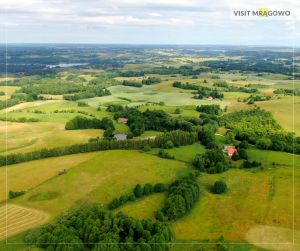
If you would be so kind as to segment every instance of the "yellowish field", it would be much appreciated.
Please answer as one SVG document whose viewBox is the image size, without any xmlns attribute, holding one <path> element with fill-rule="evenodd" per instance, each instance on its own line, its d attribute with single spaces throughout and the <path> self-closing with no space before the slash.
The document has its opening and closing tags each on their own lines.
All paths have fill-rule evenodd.
<svg viewBox="0 0 300 251">
<path fill-rule="evenodd" d="M 5 93 L 5 95 L 4 96 L 0 96 L 0 100 L 5 100 L 9 99 L 11 94 L 15 92 L 16 90 L 20 88 L 21 87 L 11 86 L 0 86 L 0 91 L 6 92 Z"/>
<path fill-rule="evenodd" d="M 6 122 L 0 121 L 0 154 L 6 153 L 6 146 L 7 148 L 7 153 L 26 152 L 34 150 L 43 148 L 56 147 L 70 145 L 78 143 L 83 143 L 87 142 L 89 138 L 101 137 L 103 134 L 103 130 L 96 129 L 76 130 L 64 130 L 64 124 L 60 123 L 41 122 L 29 123 L 24 123 Z"/>
<path fill-rule="evenodd" d="M 0 241 L 7 237 L 15 235 L 19 233 L 38 226 L 44 223 L 46 223 L 49 217 L 46 213 L 33 209 L 12 204 L 8 204 L 0 207 Z"/>
<path fill-rule="evenodd" d="M 281 251 L 296 250 L 300 250 L 300 243 L 296 241 L 293 244 L 293 233 L 296 240 L 300 240 L 300 231 L 295 231 L 294 234 L 292 229 L 277 227 L 261 225 L 257 225 L 250 229 L 250 230 L 246 235 L 246 240 L 250 243 L 254 243 L 258 246 L 270 250 Z"/>
<path fill-rule="evenodd" d="M 57 176 L 60 169 L 64 169 L 68 170 L 73 167 L 78 165 L 92 158 L 98 154 L 95 152 L 93 153 L 88 153 L 73 155 L 64 156 L 55 158 L 51 158 L 39 160 L 12 165 L 5 167 L 0 167 L 0 202 L 5 200 L 7 196 L 6 191 L 6 184 L 7 186 L 7 192 L 11 190 L 14 191 L 28 191 L 41 184 L 51 178 Z"/>
<path fill-rule="evenodd" d="M 42 105 L 54 103 L 59 102 L 60 101 L 54 100 L 48 100 L 44 101 L 37 101 L 22 103 L 15 105 L 15 106 L 0 110 L 0 114 L 4 114 L 12 111 L 24 109 L 29 108 L 36 108 Z M 63 102 L 62 100 L 61 102 Z"/>
<path fill-rule="evenodd" d="M 257 105 L 262 108 L 266 110 L 271 112 L 275 116 L 274 117 L 285 130 L 289 131 L 293 131 L 293 129 L 294 129 L 296 134 L 300 136 L 300 117 L 298 113 L 299 113 L 300 109 L 300 97 L 294 97 L 294 101 L 293 103 L 293 99 L 290 95 L 285 97 L 281 97 L 281 99 L 276 99 L 268 101 L 257 102 Z M 295 116 L 293 116 L 293 109 L 294 111 Z M 294 127 L 293 126 L 293 121 L 294 123 Z"/>
</svg>

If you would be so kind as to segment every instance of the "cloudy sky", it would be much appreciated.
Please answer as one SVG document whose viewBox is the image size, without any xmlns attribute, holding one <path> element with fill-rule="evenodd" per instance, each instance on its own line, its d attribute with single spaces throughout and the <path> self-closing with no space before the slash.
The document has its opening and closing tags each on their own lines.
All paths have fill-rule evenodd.
<svg viewBox="0 0 300 251">
<path fill-rule="evenodd" d="M 283 45 L 290 46 L 294 44 L 299 47 L 300 35 L 299 31 L 300 15 L 300 0 L 294 0 L 243 0 L 241 5 L 241 0 L 0 0 L 0 30 L 0 42 L 19 43 L 61 43 L 122 43 L 145 44 L 230 44 L 253 45 Z M 292 14 L 288 17 L 280 18 L 237 17 L 233 16 L 233 10 L 257 10 L 261 8 L 267 8 L 271 10 L 287 10 Z"/>
</svg>

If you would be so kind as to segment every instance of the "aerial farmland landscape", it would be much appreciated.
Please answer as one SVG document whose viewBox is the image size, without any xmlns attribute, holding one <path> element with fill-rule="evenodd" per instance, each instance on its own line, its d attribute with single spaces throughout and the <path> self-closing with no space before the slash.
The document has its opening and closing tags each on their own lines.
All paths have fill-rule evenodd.
<svg viewBox="0 0 300 251">
<path fill-rule="evenodd" d="M 8 246 L 13 250 L 24 250 L 33 246 L 49 250 L 74 250 L 70 249 L 57 249 L 60 242 L 83 243 L 75 249 L 112 250 L 94 243 L 134 243 L 129 250 L 179 250 L 182 245 L 188 250 L 243 250 L 290 250 L 294 229 L 295 238 L 299 238 L 300 229 L 298 201 L 292 198 L 297 195 L 300 182 L 299 116 L 293 116 L 293 111 L 299 110 L 299 66 L 296 58 L 293 70 L 291 66 L 291 52 L 281 48 L 249 48 L 245 51 L 234 47 L 159 46 L 155 47 L 140 46 L 80 45 L 71 47 L 60 44 L 40 47 L 30 46 L 9 48 L 17 52 L 10 59 L 25 63 L 15 66 L 18 72 L 9 72 L 1 77 L 1 102 L 0 119 L 1 141 L 0 174 L 2 187 L 0 197 L 1 202 L 0 215 L 2 219 L 0 237 L 5 251 L 5 237 L 11 243 L 24 243 Z M 92 220 L 90 224 L 96 224 L 91 230 L 86 223 L 72 223 L 72 217 L 84 217 L 94 219 L 98 214 L 103 215 L 102 223 Z M 116 224 L 115 228 L 102 229 L 105 219 Z M 273 245 L 279 236 L 281 245 Z M 295 57 L 300 58 L 300 51 L 295 51 Z M 157 242 L 155 249 L 151 246 L 153 241 Z M 226 247 L 226 243 L 237 243 Z M 83 238 L 80 231 L 86 231 Z M 66 62 L 63 67 L 58 62 Z M 59 231 L 66 231 L 62 236 Z"/>
<path fill-rule="evenodd" d="M 300 250 L 300 60 L 299 34 L 300 4 L 295 0 L 266 1 L 264 6 L 257 0 L 247 1 L 241 6 L 229 0 L 223 2 L 199 0 L 143 0 L 139 1 L 95 0 L 58 0 L 48 1 L 40 0 L 8 1 L 0 0 L 0 7 L 4 10 L 0 18 L 0 251 L 239 251 L 279 251 Z"/>
</svg>

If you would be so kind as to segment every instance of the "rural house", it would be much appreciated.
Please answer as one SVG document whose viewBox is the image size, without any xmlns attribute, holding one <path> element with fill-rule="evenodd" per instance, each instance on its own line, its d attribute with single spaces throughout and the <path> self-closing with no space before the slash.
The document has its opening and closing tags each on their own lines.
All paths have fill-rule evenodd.
<svg viewBox="0 0 300 251">
<path fill-rule="evenodd" d="M 125 134 L 115 134 L 114 137 L 116 140 L 126 140 L 127 139 L 127 135 Z"/>
<path fill-rule="evenodd" d="M 118 124 L 119 123 L 127 124 L 128 120 L 127 118 L 119 118 L 118 120 Z"/>
<path fill-rule="evenodd" d="M 235 146 L 231 146 L 225 145 L 223 148 L 223 152 L 225 153 L 230 157 L 232 157 L 233 154 L 237 152 L 237 150 Z"/>
</svg>

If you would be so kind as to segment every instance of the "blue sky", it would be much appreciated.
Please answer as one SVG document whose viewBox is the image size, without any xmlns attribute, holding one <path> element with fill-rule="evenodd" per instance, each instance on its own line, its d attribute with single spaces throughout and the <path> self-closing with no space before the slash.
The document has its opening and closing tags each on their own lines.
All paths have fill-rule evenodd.
<svg viewBox="0 0 300 251">
<path fill-rule="evenodd" d="M 19 43 L 121 43 L 144 44 L 230 44 L 253 45 L 272 45 L 299 46 L 300 36 L 299 30 L 300 14 L 300 0 L 279 0 L 275 1 L 269 0 L 265 1 L 257 0 L 165 0 L 0 0 L 0 7 L 2 11 L 0 17 L 0 42 Z M 261 8 L 267 8 L 271 10 L 287 10 L 291 12 L 291 16 L 282 18 L 256 18 L 234 17 L 233 10 L 257 10 Z"/>
</svg>

